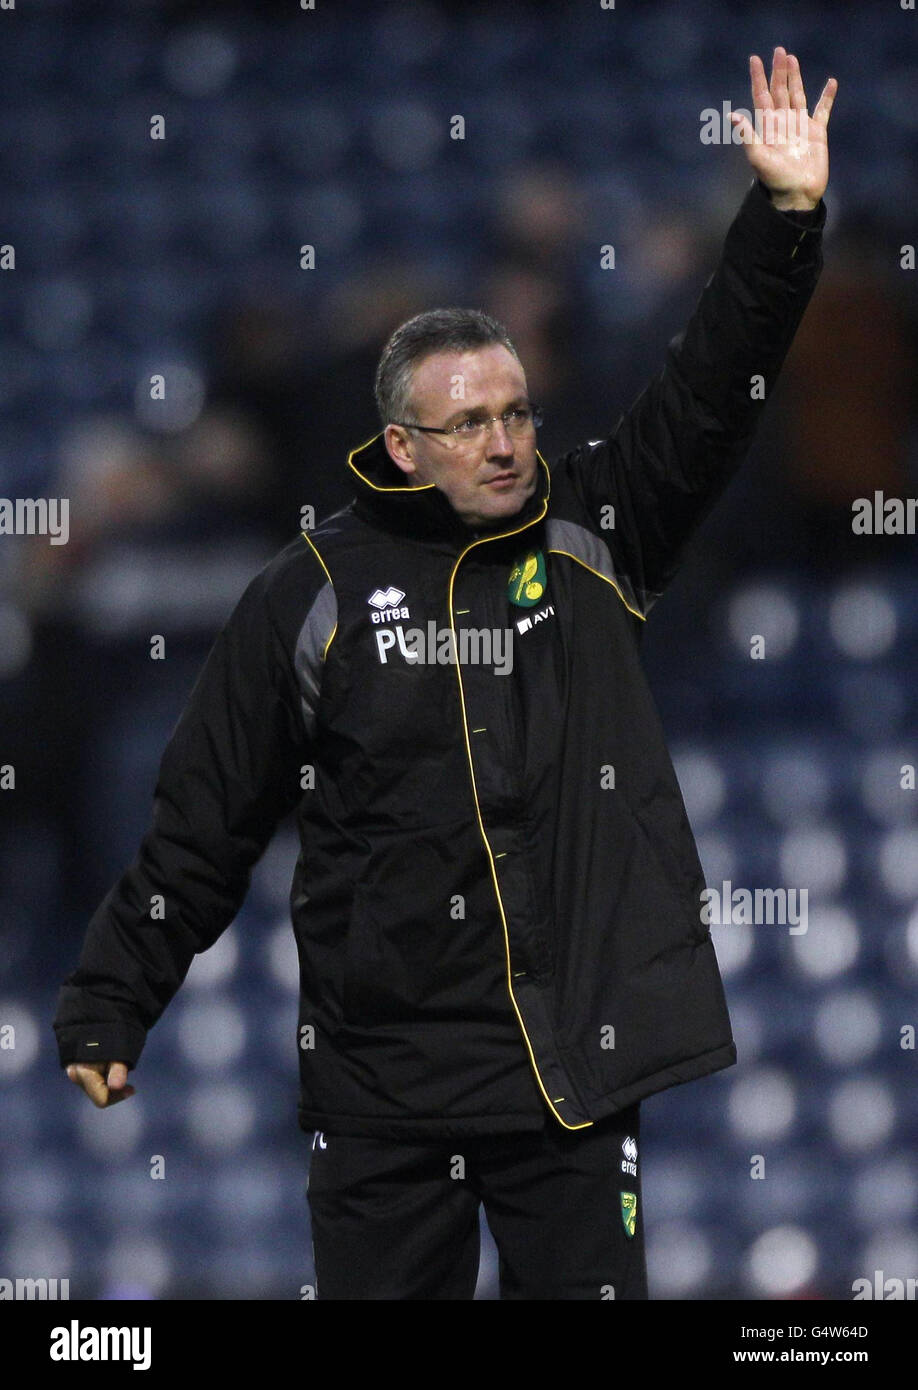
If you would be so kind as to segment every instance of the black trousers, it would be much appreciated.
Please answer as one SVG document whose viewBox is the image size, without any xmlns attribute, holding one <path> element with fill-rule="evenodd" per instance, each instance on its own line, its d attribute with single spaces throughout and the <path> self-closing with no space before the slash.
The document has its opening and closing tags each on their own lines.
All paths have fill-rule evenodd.
<svg viewBox="0 0 918 1390">
<path fill-rule="evenodd" d="M 479 1208 L 482 1204 L 499 1253 L 500 1298 L 552 1300 L 647 1299 L 647 1284 L 639 1158 L 639 1104 L 581 1130 L 564 1130 L 551 1118 L 539 1133 L 405 1143 L 393 1140 L 315 1133 L 307 1191 L 311 1215 L 317 1298 L 362 1300 L 473 1299 L 479 1268 Z"/>
</svg>

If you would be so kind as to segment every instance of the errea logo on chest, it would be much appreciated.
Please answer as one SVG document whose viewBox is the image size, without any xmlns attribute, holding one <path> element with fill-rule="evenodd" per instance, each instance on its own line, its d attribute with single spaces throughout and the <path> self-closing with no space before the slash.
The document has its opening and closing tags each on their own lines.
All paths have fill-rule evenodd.
<svg viewBox="0 0 918 1390">
<path fill-rule="evenodd" d="M 406 619 L 410 616 L 408 606 L 399 606 L 405 597 L 404 592 L 394 586 L 390 586 L 385 590 L 378 588 L 369 596 L 367 601 L 370 606 L 370 619 L 375 624 Z"/>
</svg>

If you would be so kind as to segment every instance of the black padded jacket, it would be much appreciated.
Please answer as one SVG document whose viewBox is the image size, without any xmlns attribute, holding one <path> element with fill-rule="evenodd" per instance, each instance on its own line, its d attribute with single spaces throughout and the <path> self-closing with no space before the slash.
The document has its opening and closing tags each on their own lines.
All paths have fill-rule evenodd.
<svg viewBox="0 0 918 1390">
<path fill-rule="evenodd" d="M 538 1129 L 548 1122 L 576 1130 L 651 1094 L 729 1066 L 737 1057 L 711 937 L 701 915 L 702 868 L 639 655 L 639 632 L 691 535 L 741 462 L 820 272 L 824 203 L 810 214 L 781 214 L 754 181 L 726 236 L 724 250 L 685 331 L 669 343 L 663 369 L 605 438 L 586 442 L 549 466 L 538 454 L 538 489 L 515 518 L 487 531 L 470 531 L 437 487 L 407 488 L 378 435 L 348 456 L 355 501 L 284 548 L 251 583 L 218 637 L 162 758 L 150 827 L 136 857 L 93 916 L 76 970 L 64 982 L 54 1023 L 62 1065 L 79 1060 L 138 1060 L 146 1037 L 199 953 L 212 944 L 240 910 L 255 865 L 281 817 L 295 810 L 302 844 L 289 904 L 300 957 L 300 1124 L 332 1133 L 416 1138 Z"/>
</svg>

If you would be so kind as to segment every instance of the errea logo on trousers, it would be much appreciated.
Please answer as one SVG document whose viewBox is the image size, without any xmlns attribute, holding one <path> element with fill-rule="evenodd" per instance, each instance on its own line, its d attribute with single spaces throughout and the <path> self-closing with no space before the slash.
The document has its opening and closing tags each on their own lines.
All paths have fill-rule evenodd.
<svg viewBox="0 0 918 1390">
<path fill-rule="evenodd" d="M 403 607 L 398 606 L 405 597 L 404 592 L 394 586 L 390 586 L 385 590 L 378 588 L 369 596 L 367 601 L 371 608 L 370 619 L 375 624 L 407 618 L 411 615 L 407 606 Z"/>
</svg>

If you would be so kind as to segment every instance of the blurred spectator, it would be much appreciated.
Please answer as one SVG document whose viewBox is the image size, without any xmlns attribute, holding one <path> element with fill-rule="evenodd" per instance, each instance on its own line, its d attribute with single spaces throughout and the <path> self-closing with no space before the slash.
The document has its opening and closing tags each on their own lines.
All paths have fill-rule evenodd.
<svg viewBox="0 0 918 1390">
<path fill-rule="evenodd" d="M 211 395 L 215 402 L 231 404 L 269 440 L 272 465 L 262 506 L 277 544 L 284 544 L 299 532 L 301 506 L 313 506 L 316 520 L 345 504 L 353 496 L 346 466 L 347 454 L 380 429 L 373 394 L 373 378 L 381 345 L 400 320 L 431 305 L 445 292 L 423 268 L 384 260 L 353 272 L 324 300 L 317 323 L 271 294 L 234 302 L 221 311 L 210 331 L 213 379 Z"/>
<path fill-rule="evenodd" d="M 917 479 L 909 476 L 909 431 L 915 408 L 915 325 L 908 322 L 896 249 L 887 242 L 875 222 L 865 220 L 849 223 L 835 238 L 817 292 L 799 329 L 786 370 L 787 433 L 792 446 L 787 470 L 796 508 L 802 515 L 806 559 L 815 564 L 837 568 L 893 558 L 893 550 L 914 555 L 914 537 L 856 535 L 852 529 L 852 503 L 879 490 L 887 497 L 904 497 Z"/>
</svg>

